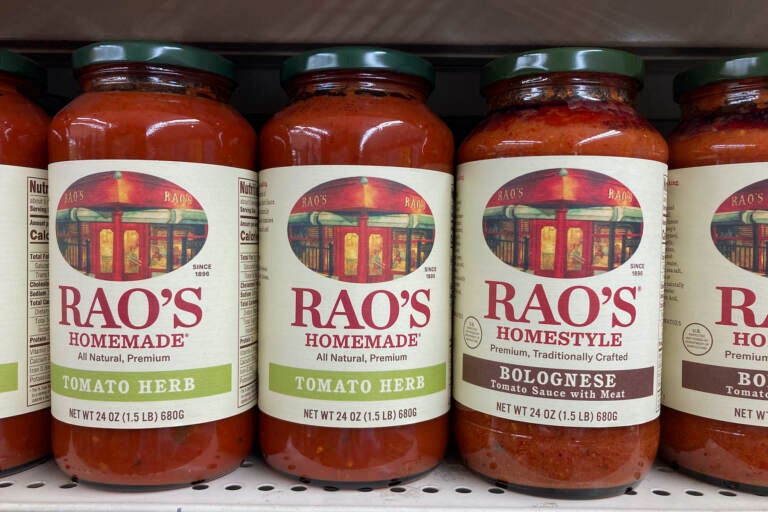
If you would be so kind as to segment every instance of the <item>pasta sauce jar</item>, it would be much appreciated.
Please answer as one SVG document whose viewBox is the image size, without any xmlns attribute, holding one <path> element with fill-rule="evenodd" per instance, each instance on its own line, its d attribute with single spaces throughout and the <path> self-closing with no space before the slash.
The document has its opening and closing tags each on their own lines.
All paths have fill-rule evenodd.
<svg viewBox="0 0 768 512">
<path fill-rule="evenodd" d="M 104 42 L 81 48 L 72 56 L 83 93 L 53 118 L 49 139 L 53 246 L 51 272 L 53 454 L 61 469 L 83 481 L 128 488 L 175 486 L 215 477 L 236 468 L 252 446 L 255 396 L 257 186 L 255 168 L 256 135 L 251 127 L 226 101 L 234 85 L 233 64 L 215 54 L 191 47 L 155 42 Z"/>
<path fill-rule="evenodd" d="M 682 120 L 670 137 L 670 152 L 668 246 L 666 282 L 662 426 L 660 456 L 686 472 L 719 485 L 763 493 L 768 492 L 768 411 L 765 406 L 768 355 L 765 287 L 768 266 L 768 52 L 709 62 L 680 74 L 675 79 L 675 92 L 682 111 Z"/>
<path fill-rule="evenodd" d="M 259 322 L 260 444 L 267 463 L 278 470 L 317 483 L 351 486 L 382 485 L 416 477 L 440 463 L 448 437 L 450 334 L 451 213 L 453 140 L 450 131 L 423 103 L 435 79 L 431 65 L 418 57 L 392 50 L 363 47 L 342 47 L 313 51 L 286 60 L 281 76 L 291 101 L 264 126 L 260 139 L 260 293 Z"/>
<path fill-rule="evenodd" d="M 0 267 L 5 270 L 0 278 L 0 286 L 4 291 L 0 307 L 0 329 L 4 335 L 3 349 L 0 353 L 0 475 L 13 473 L 43 459 L 50 453 L 48 290 L 48 217 L 47 149 L 46 144 L 49 117 L 27 97 L 37 92 L 44 82 L 45 71 L 29 59 L 6 51 L 0 51 L 0 187 L 6 198 L 0 206 L 0 236 L 5 243 L 0 255 Z"/>
<path fill-rule="evenodd" d="M 568 498 L 593 498 L 620 494 L 640 480 L 652 465 L 658 442 L 660 323 L 664 193 L 667 150 L 664 140 L 632 107 L 643 76 L 642 60 L 622 51 L 593 48 L 554 48 L 507 56 L 492 62 L 482 71 L 483 91 L 491 108 L 488 117 L 463 141 L 458 153 L 454 344 L 454 431 L 461 458 L 470 469 L 513 489 L 537 495 Z"/>
</svg>

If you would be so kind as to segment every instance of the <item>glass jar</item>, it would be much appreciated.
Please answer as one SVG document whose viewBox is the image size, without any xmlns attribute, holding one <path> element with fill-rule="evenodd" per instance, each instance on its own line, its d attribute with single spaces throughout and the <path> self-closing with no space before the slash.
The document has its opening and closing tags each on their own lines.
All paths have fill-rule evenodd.
<svg viewBox="0 0 768 512">
<path fill-rule="evenodd" d="M 52 205 L 56 205 L 55 251 L 52 268 L 52 370 L 53 454 L 61 469 L 81 481 L 134 489 L 183 485 L 221 475 L 236 468 L 252 447 L 255 397 L 255 290 L 257 190 L 255 168 L 256 132 L 227 102 L 234 85 L 234 65 L 214 53 L 177 44 L 120 41 L 97 43 L 77 50 L 72 57 L 83 93 L 53 118 L 49 140 Z"/>
<path fill-rule="evenodd" d="M 261 267 L 259 316 L 270 320 L 260 322 L 259 396 L 261 449 L 267 463 L 278 470 L 314 483 L 366 487 L 403 481 L 425 473 L 441 462 L 448 437 L 451 199 L 453 143 L 451 132 L 424 103 L 435 79 L 431 64 L 417 57 L 393 50 L 363 47 L 341 47 L 313 51 L 286 60 L 281 76 L 290 102 L 265 125 L 260 137 Z"/>
<path fill-rule="evenodd" d="M 621 494 L 636 484 L 650 468 L 657 450 L 662 228 L 667 147 L 662 137 L 637 112 L 632 104 L 641 84 L 644 66 L 639 58 L 621 51 L 595 48 L 554 48 L 512 55 L 491 62 L 483 71 L 481 84 L 491 112 L 460 146 L 458 154 L 454 350 L 454 434 L 462 460 L 472 471 L 516 490 L 549 497 L 592 498 Z"/>
<path fill-rule="evenodd" d="M 768 491 L 768 424 L 765 419 L 763 387 L 765 364 L 765 312 L 759 309 L 766 273 L 766 238 L 765 215 L 768 205 L 768 53 L 758 53 L 709 62 L 679 74 L 675 79 L 675 92 L 683 117 L 670 137 L 669 219 L 664 358 L 664 393 L 662 401 L 660 455 L 677 468 L 717 485 L 762 493 Z"/>
<path fill-rule="evenodd" d="M 35 93 L 45 82 L 45 71 L 29 59 L 7 51 L 0 51 L 0 187 L 7 197 L 0 209 L 0 232 L 6 245 L 0 256 L 0 264 L 5 270 L 0 285 L 5 292 L 0 311 L 0 327 L 6 338 L 0 358 L 0 475 L 10 474 L 42 460 L 50 453 L 50 425 L 48 363 L 49 344 L 48 321 L 48 281 L 47 160 L 46 142 L 49 117 L 27 97 Z"/>
</svg>

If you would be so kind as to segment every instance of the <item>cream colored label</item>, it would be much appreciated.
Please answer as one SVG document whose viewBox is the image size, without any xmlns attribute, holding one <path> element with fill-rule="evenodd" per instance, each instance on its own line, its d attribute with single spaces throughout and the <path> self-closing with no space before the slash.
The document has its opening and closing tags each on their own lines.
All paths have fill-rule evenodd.
<svg viewBox="0 0 768 512">
<path fill-rule="evenodd" d="M 0 287 L 3 291 L 0 301 L 0 329 L 5 339 L 0 353 L 0 419 L 49 407 L 50 394 L 49 334 L 48 249 L 49 236 L 48 221 L 48 183 L 46 170 L 4 165 L 0 165 L 0 187 L 6 199 L 0 205 L 0 237 L 3 241 L 3 249 L 0 253 Z"/>
<path fill-rule="evenodd" d="M 768 295 L 768 178 L 768 163 L 709 166 L 670 170 L 668 185 L 669 198 L 666 269 L 663 396 L 663 405 L 694 415 L 741 424 L 768 426 Z"/>
<path fill-rule="evenodd" d="M 149 160 L 83 160 L 51 164 L 51 253 L 52 415 L 63 422 L 84 426 L 125 429 L 187 425 L 217 420 L 243 412 L 255 404 L 256 383 L 257 179 L 254 171 L 213 165 Z"/>
<path fill-rule="evenodd" d="M 328 165 L 273 168 L 259 171 L 261 256 L 260 263 L 260 307 L 259 408 L 267 414 L 293 422 L 321 426 L 355 428 L 403 425 L 429 420 L 449 411 L 451 236 L 452 175 L 440 172 L 398 167 Z"/>
<path fill-rule="evenodd" d="M 613 157 L 553 156 L 491 159 L 459 165 L 457 180 L 454 340 L 454 397 L 463 405 L 494 416 L 532 423 L 564 426 L 607 427 L 639 424 L 657 417 L 659 409 L 661 322 L 665 165 L 653 161 Z"/>
</svg>

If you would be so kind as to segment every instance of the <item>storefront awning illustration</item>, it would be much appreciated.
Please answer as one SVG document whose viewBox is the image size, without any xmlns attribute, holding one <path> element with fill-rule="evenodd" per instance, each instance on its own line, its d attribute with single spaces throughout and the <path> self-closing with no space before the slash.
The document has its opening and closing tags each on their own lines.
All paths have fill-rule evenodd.
<svg viewBox="0 0 768 512">
<path fill-rule="evenodd" d="M 538 171 L 523 175 L 507 183 L 492 195 L 486 206 L 491 207 L 523 205 L 544 209 L 565 208 L 572 209 L 594 207 L 640 207 L 636 197 L 630 189 L 615 179 L 601 173 L 582 169 L 564 168 L 556 168 Z"/>
<path fill-rule="evenodd" d="M 339 179 L 324 183 L 312 189 L 301 196 L 291 210 L 293 214 L 324 212 L 332 212 L 343 215 L 352 214 L 358 214 L 363 211 L 370 212 L 401 214 L 432 215 L 431 209 L 423 197 L 409 187 L 397 182 L 381 178 L 359 176 Z"/>
<path fill-rule="evenodd" d="M 741 211 L 733 211 L 716 213 L 713 217 L 712 224 L 727 225 L 760 224 L 768 224 L 768 210 L 743 210 Z"/>
<path fill-rule="evenodd" d="M 127 223 L 162 224 L 196 224 L 203 225 L 207 223 L 207 217 L 204 211 L 191 209 L 145 209 L 141 210 L 127 210 L 122 212 L 122 222 Z M 57 210 L 56 222 L 100 222 L 109 223 L 113 222 L 113 210 L 95 210 L 87 208 L 71 208 Z"/>
<path fill-rule="evenodd" d="M 600 206 L 596 207 L 572 208 L 566 211 L 566 220 L 577 220 L 607 222 L 623 222 L 642 223 L 643 219 L 641 209 L 637 207 L 621 206 L 612 207 L 608 206 Z M 556 209 L 540 208 L 523 205 L 514 206 L 495 206 L 486 208 L 484 212 L 484 219 L 491 219 L 498 218 L 507 219 L 544 220 L 554 220 L 556 216 Z"/>
<path fill-rule="evenodd" d="M 123 170 L 101 172 L 83 177 L 71 185 L 62 195 L 57 206 L 57 210 L 84 208 L 99 211 L 112 209 L 133 210 L 203 210 L 202 206 L 193 195 L 181 187 L 170 181 L 142 173 Z"/>
<path fill-rule="evenodd" d="M 367 226 L 371 227 L 392 228 L 405 228 L 434 229 L 434 219 L 432 215 L 418 214 L 409 214 L 402 213 L 398 214 L 372 214 L 368 216 Z M 358 219 L 358 215 L 343 215 L 331 212 L 323 211 L 314 211 L 312 212 L 296 213 L 289 215 L 289 225 L 335 226 L 343 226 L 354 227 L 359 225 Z"/>
</svg>

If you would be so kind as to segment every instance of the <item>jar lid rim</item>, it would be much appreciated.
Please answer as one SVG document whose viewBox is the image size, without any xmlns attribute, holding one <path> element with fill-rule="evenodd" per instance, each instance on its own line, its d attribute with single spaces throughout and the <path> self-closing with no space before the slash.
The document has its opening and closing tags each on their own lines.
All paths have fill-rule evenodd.
<svg viewBox="0 0 768 512">
<path fill-rule="evenodd" d="M 0 70 L 12 74 L 16 75 L 29 80 L 40 86 L 44 86 L 46 81 L 46 73 L 44 68 L 34 61 L 26 57 L 10 51 L 4 50 L 0 50 Z"/>
<path fill-rule="evenodd" d="M 312 50 L 290 57 L 284 61 L 281 70 L 281 83 L 285 83 L 299 75 L 318 71 L 339 70 L 380 70 L 415 76 L 426 81 L 430 87 L 434 87 L 435 73 L 432 64 L 424 59 L 412 54 L 393 49 L 370 46 L 338 46 Z"/>
<path fill-rule="evenodd" d="M 693 89 L 716 83 L 749 78 L 768 76 L 768 52 L 757 52 L 719 59 L 711 60 L 690 68 L 677 74 L 673 81 L 674 100 L 678 102 L 681 95 Z"/>
<path fill-rule="evenodd" d="M 483 69 L 481 76 L 481 87 L 484 88 L 494 83 L 505 79 L 560 72 L 593 72 L 619 75 L 629 77 L 642 84 L 644 77 L 644 62 L 639 56 L 622 50 L 596 47 L 555 47 L 527 51 L 503 56 L 488 63 Z"/>
<path fill-rule="evenodd" d="M 94 43 L 77 49 L 72 56 L 73 68 L 79 69 L 89 65 L 110 63 L 129 62 L 153 64 L 163 64 L 200 70 L 219 75 L 233 81 L 235 80 L 235 73 L 234 64 L 229 60 L 213 52 L 195 47 L 181 44 L 158 41 L 134 41 L 127 40 L 123 41 L 106 41 Z"/>
</svg>

